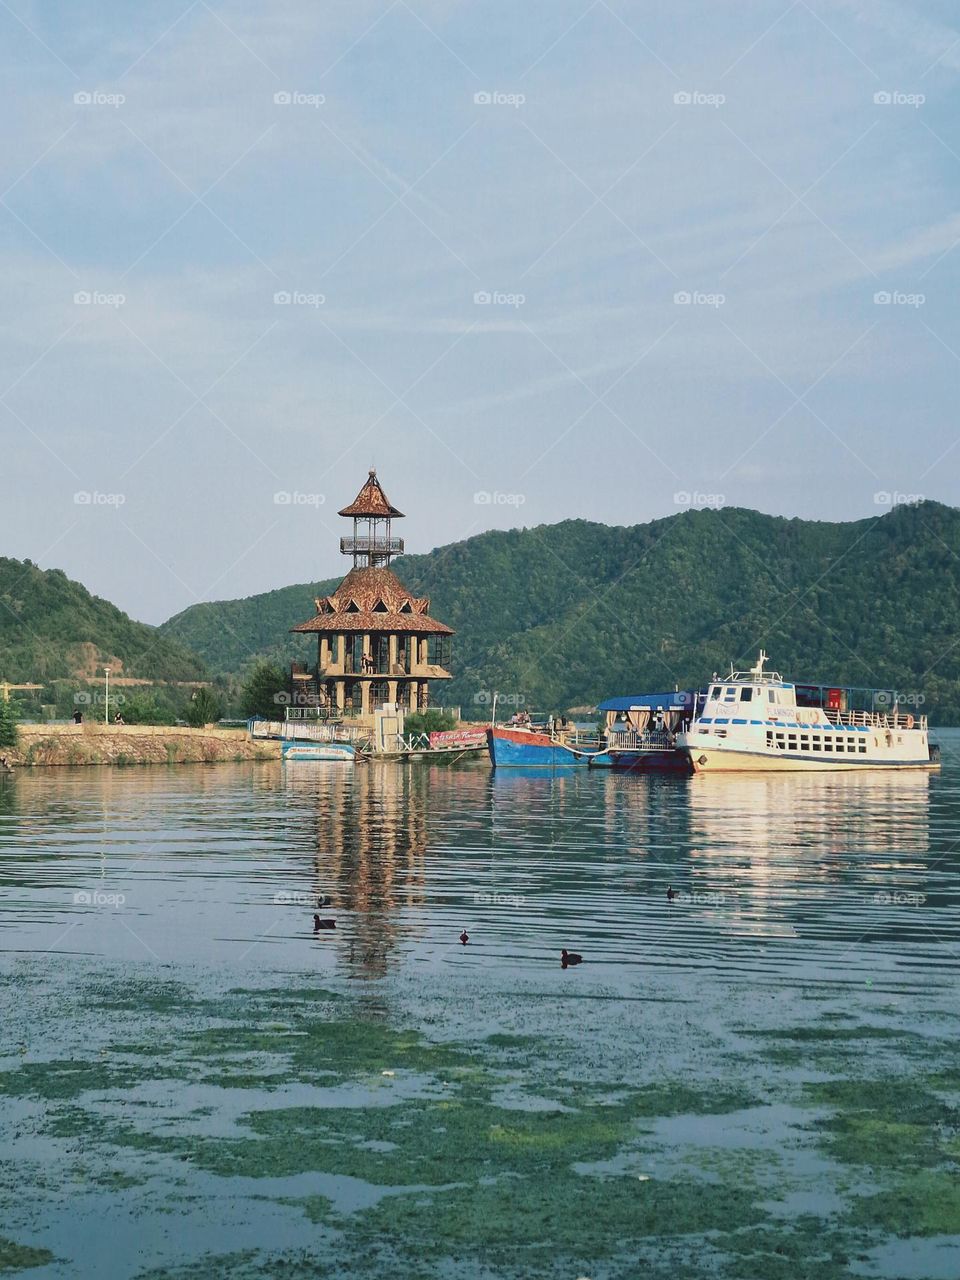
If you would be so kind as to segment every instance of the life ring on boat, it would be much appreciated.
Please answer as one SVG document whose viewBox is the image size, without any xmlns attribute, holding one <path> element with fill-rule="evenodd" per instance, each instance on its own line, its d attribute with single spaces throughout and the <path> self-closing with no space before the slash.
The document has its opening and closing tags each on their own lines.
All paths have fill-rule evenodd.
<svg viewBox="0 0 960 1280">
<path fill-rule="evenodd" d="M 914 717 L 911 713 L 906 715 L 904 723 L 906 729 L 913 729 L 915 722 Z"/>
</svg>

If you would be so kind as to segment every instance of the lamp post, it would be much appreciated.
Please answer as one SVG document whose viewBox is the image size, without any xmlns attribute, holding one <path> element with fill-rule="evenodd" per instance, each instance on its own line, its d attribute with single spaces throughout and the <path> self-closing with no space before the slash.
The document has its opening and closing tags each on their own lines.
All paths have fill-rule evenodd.
<svg viewBox="0 0 960 1280">
<path fill-rule="evenodd" d="M 109 723 L 109 682 L 110 666 L 104 666 L 105 678 L 105 698 L 104 721 L 105 726 Z"/>
</svg>

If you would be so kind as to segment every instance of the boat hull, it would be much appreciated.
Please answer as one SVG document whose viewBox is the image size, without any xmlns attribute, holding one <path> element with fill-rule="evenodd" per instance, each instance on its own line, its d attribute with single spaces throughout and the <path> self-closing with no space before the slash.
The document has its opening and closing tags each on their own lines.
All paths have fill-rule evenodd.
<svg viewBox="0 0 960 1280">
<path fill-rule="evenodd" d="M 282 744 L 282 758 L 284 762 L 304 762 L 327 761 L 351 763 L 357 758 L 354 748 L 350 743 L 301 741 L 287 741 Z"/>
<path fill-rule="evenodd" d="M 619 751 L 611 750 L 604 753 L 604 759 L 595 761 L 592 765 L 603 764 L 617 771 L 636 772 L 676 772 L 688 775 L 692 770 L 690 759 L 686 753 L 676 749 L 657 749 L 646 751 Z"/>
<path fill-rule="evenodd" d="M 495 768 L 510 767 L 586 768 L 591 762 L 597 762 L 604 753 L 596 749 L 591 751 L 570 748 L 542 733 L 498 727 L 489 727 L 486 732 L 488 752 Z"/>
<path fill-rule="evenodd" d="M 781 754 L 727 748 L 720 750 L 705 747 L 686 750 L 692 771 L 697 774 L 728 772 L 832 772 L 892 770 L 911 770 L 932 771 L 940 768 L 939 759 L 894 760 L 889 758 L 861 759 L 812 759 L 806 756 Z"/>
</svg>

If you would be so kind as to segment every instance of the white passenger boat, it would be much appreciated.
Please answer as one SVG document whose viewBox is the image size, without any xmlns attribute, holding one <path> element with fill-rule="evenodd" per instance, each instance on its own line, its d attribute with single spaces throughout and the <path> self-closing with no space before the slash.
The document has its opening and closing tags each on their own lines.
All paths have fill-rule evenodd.
<svg viewBox="0 0 960 1280">
<path fill-rule="evenodd" d="M 677 747 L 687 755 L 694 772 L 745 771 L 815 771 L 889 768 L 930 770 L 940 768 L 939 748 L 929 742 L 927 716 L 905 713 L 896 691 L 795 684 L 786 681 L 777 673 L 763 671 L 766 655 L 761 649 L 757 665 L 749 672 L 736 672 L 711 682 L 702 708 L 677 739 Z"/>
</svg>

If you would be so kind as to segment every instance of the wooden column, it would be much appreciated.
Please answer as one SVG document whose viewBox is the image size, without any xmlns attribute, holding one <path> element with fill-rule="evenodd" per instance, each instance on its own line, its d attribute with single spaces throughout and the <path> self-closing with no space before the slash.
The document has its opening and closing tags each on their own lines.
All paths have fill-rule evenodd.
<svg viewBox="0 0 960 1280">
<path fill-rule="evenodd" d="M 392 673 L 398 659 L 398 638 L 396 634 L 390 634 L 388 641 L 388 670 Z"/>
<path fill-rule="evenodd" d="M 339 713 L 343 713 L 345 706 L 345 681 L 342 679 L 338 679 L 335 684 L 336 694 L 336 706 Z"/>
</svg>

